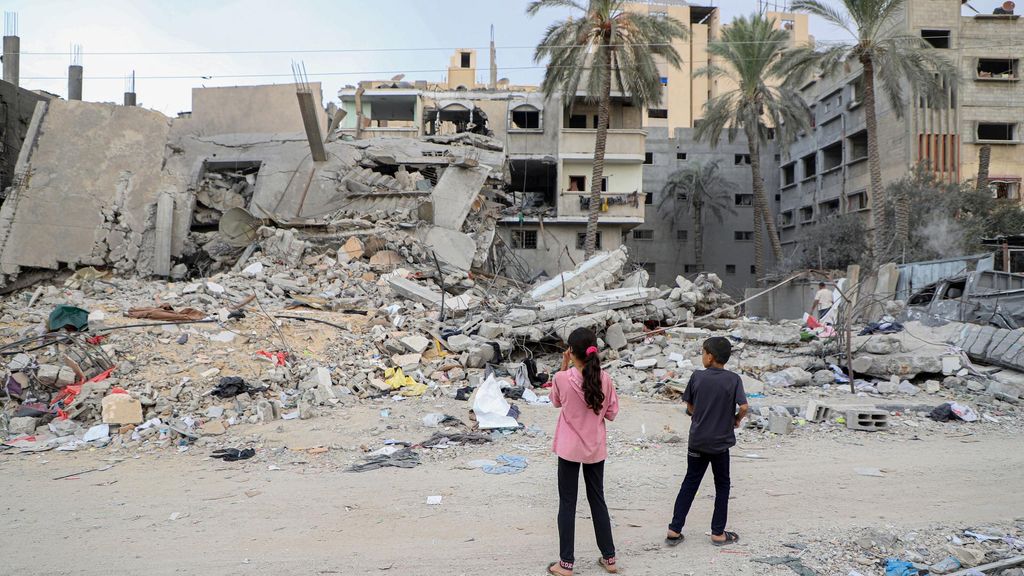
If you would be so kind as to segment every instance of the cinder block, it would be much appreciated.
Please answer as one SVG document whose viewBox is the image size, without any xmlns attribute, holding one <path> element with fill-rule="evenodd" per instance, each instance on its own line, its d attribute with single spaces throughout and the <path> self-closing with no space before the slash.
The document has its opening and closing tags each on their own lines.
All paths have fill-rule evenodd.
<svg viewBox="0 0 1024 576">
<path fill-rule="evenodd" d="M 816 400 L 809 400 L 805 414 L 806 419 L 810 422 L 821 422 L 831 420 L 834 416 L 834 410 L 830 407 L 819 404 Z"/>
<path fill-rule="evenodd" d="M 846 411 L 846 424 L 848 429 L 866 431 L 878 431 L 887 429 L 889 425 L 888 416 L 888 412 L 880 410 L 867 410 L 858 409 Z"/>
</svg>

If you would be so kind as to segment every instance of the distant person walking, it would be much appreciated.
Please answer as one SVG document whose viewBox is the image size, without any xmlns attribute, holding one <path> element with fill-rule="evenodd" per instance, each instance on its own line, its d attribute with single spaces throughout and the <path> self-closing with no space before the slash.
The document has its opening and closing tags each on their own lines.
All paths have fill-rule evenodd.
<svg viewBox="0 0 1024 576">
<path fill-rule="evenodd" d="M 828 289 L 824 282 L 820 282 L 818 286 L 819 288 L 815 295 L 815 299 L 811 308 L 811 314 L 817 314 L 817 319 L 822 320 L 834 304 L 833 294 L 832 290 Z"/>
<path fill-rule="evenodd" d="M 665 543 L 674 547 L 684 540 L 682 529 L 699 487 L 710 464 L 714 478 L 715 497 L 711 528 L 711 543 L 717 546 L 733 544 L 739 540 L 738 533 L 726 531 L 729 497 L 731 486 L 729 449 L 736 444 L 734 429 L 738 427 L 749 410 L 741 378 L 735 373 L 724 368 L 731 355 L 731 343 L 724 337 L 712 337 L 704 341 L 702 359 L 705 369 L 693 373 L 683 395 L 691 421 L 688 443 L 687 470 L 675 502 L 673 516 L 669 525 Z"/>
<path fill-rule="evenodd" d="M 561 408 L 554 435 L 553 450 L 558 455 L 558 480 L 559 506 L 557 521 L 559 535 L 560 559 L 548 566 L 548 573 L 560 576 L 573 575 L 575 522 L 580 467 L 582 467 L 587 499 L 589 503 L 597 542 L 601 555 L 597 562 L 608 573 L 618 573 L 609 514 L 604 495 L 604 462 L 607 457 L 606 421 L 614 420 L 618 412 L 618 399 L 611 377 L 601 369 L 596 336 L 588 329 L 578 328 L 569 335 L 568 342 L 569 346 L 563 355 L 561 370 L 555 374 L 550 396 L 553 406 Z"/>
</svg>

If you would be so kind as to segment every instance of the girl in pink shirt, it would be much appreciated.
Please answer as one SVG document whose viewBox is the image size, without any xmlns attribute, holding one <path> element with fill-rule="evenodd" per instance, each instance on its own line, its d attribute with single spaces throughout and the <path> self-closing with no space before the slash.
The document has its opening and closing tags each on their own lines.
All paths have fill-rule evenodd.
<svg viewBox="0 0 1024 576">
<path fill-rule="evenodd" d="M 595 334 L 590 329 L 578 328 L 570 334 L 561 369 L 554 377 L 550 397 L 554 407 L 561 408 L 554 435 L 553 450 L 558 456 L 559 509 L 557 518 L 560 546 L 560 561 L 548 566 L 549 573 L 559 576 L 571 576 L 573 572 L 575 518 L 579 473 L 581 466 L 598 545 L 602 555 L 598 563 L 609 573 L 618 573 L 608 510 L 604 497 L 603 481 L 604 461 L 607 456 L 607 449 L 605 420 L 613 421 L 618 413 L 618 400 L 612 379 L 601 369 Z"/>
</svg>

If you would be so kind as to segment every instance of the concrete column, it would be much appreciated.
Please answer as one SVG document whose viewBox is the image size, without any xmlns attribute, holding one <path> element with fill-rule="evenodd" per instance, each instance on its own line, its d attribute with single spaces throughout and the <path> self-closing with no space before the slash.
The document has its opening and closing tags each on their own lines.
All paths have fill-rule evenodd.
<svg viewBox="0 0 1024 576">
<path fill-rule="evenodd" d="M 136 102 L 136 92 L 124 92 L 124 106 L 129 106 L 133 107 L 137 105 Z"/>
<path fill-rule="evenodd" d="M 3 36 L 3 80 L 17 86 L 19 85 L 20 71 L 20 38 L 17 36 Z"/>
<path fill-rule="evenodd" d="M 83 80 L 83 67 L 80 65 L 70 65 L 68 69 L 68 100 L 82 100 Z"/>
</svg>

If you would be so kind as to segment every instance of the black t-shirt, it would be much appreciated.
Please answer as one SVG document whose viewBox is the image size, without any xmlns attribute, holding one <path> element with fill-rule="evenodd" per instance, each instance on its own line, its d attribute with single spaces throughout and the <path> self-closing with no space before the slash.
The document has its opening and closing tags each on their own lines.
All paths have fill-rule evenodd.
<svg viewBox="0 0 1024 576">
<path fill-rule="evenodd" d="M 719 454 L 727 451 L 736 444 L 734 430 L 736 407 L 747 403 L 741 379 L 737 374 L 727 370 L 712 367 L 704 370 L 696 371 L 692 374 L 682 399 L 694 406 L 689 435 L 689 450 L 709 454 Z"/>
</svg>

